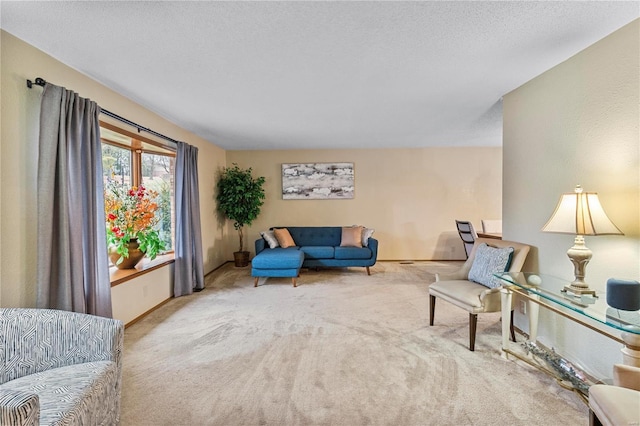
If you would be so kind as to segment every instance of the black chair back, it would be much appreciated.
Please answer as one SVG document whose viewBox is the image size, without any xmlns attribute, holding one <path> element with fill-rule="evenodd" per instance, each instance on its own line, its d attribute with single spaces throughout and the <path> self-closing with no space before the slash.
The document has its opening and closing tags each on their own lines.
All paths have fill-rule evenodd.
<svg viewBox="0 0 640 426">
<path fill-rule="evenodd" d="M 468 221 L 462 221 L 456 220 L 456 225 L 459 235 L 463 241 L 466 257 L 468 258 L 474 245 L 475 241 L 477 235 L 472 223 Z"/>
</svg>

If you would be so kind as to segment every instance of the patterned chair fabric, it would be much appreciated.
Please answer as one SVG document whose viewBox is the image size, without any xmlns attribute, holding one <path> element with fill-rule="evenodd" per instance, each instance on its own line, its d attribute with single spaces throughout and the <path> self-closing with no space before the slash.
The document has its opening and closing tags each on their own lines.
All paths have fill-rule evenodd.
<svg viewBox="0 0 640 426">
<path fill-rule="evenodd" d="M 120 321 L 95 316 L 48 309 L 0 309 L 0 425 L 115 425 L 119 423 L 124 329 Z"/>
</svg>

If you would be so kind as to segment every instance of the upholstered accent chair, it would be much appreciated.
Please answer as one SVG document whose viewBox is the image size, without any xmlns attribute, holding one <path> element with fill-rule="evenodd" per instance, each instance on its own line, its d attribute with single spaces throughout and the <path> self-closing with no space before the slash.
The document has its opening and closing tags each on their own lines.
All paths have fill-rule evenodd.
<svg viewBox="0 0 640 426">
<path fill-rule="evenodd" d="M 501 304 L 500 285 L 491 288 L 473 281 L 469 277 L 479 248 L 488 246 L 498 248 L 514 248 L 510 260 L 507 264 L 509 272 L 520 272 L 531 246 L 515 242 L 503 240 L 481 238 L 477 238 L 467 260 L 458 271 L 452 274 L 436 274 L 436 281 L 429 286 L 430 302 L 430 325 L 433 327 L 436 301 L 436 297 L 455 305 L 469 312 L 469 349 L 474 352 L 478 313 L 497 312 L 501 311 Z M 511 321 L 511 337 L 515 342 L 515 336 L 513 328 L 513 321 Z M 504 271 L 487 271 L 491 273 Z M 513 306 L 510 313 L 513 317 Z"/>
<path fill-rule="evenodd" d="M 0 424 L 4 426 L 43 425 L 115 425 L 119 424 L 124 328 L 121 321 L 71 312 L 45 309 L 25 309 L 9 308 L 0 310 Z"/>
<path fill-rule="evenodd" d="M 460 237 L 462 239 L 466 256 L 468 258 L 473 247 L 475 241 L 477 237 L 477 234 L 474 228 L 472 223 L 468 221 L 463 221 L 455 220 L 457 229 Z"/>
<path fill-rule="evenodd" d="M 621 364 L 615 364 L 614 369 L 613 386 L 602 384 L 593 385 L 589 389 L 589 404 L 590 414 L 589 425 L 594 426 L 640 425 L 640 368 Z"/>
</svg>

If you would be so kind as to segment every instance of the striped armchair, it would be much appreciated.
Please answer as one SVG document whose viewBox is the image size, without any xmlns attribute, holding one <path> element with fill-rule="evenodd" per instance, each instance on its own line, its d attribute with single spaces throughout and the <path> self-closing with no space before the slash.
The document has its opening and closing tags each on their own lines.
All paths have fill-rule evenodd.
<svg viewBox="0 0 640 426">
<path fill-rule="evenodd" d="M 0 310 L 0 425 L 115 425 L 119 424 L 124 329 L 121 321 L 94 316 L 56 310 L 9 308 Z"/>
</svg>

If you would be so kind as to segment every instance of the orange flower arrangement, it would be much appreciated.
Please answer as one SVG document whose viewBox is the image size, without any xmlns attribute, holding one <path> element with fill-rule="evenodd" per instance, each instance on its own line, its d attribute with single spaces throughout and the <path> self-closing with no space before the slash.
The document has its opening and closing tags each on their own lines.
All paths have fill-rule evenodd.
<svg viewBox="0 0 640 426">
<path fill-rule="evenodd" d="M 155 227 L 158 223 L 158 219 L 155 214 L 158 206 L 155 200 L 157 193 L 147 189 L 143 186 L 128 189 L 112 180 L 108 180 L 105 192 L 105 208 L 107 239 L 108 244 L 115 247 L 120 257 L 116 264 L 120 263 L 129 256 L 128 249 L 128 243 L 133 240 L 137 240 L 139 244 L 139 250 L 145 253 L 150 259 L 154 259 L 160 250 L 164 250 L 164 246 Z"/>
</svg>

